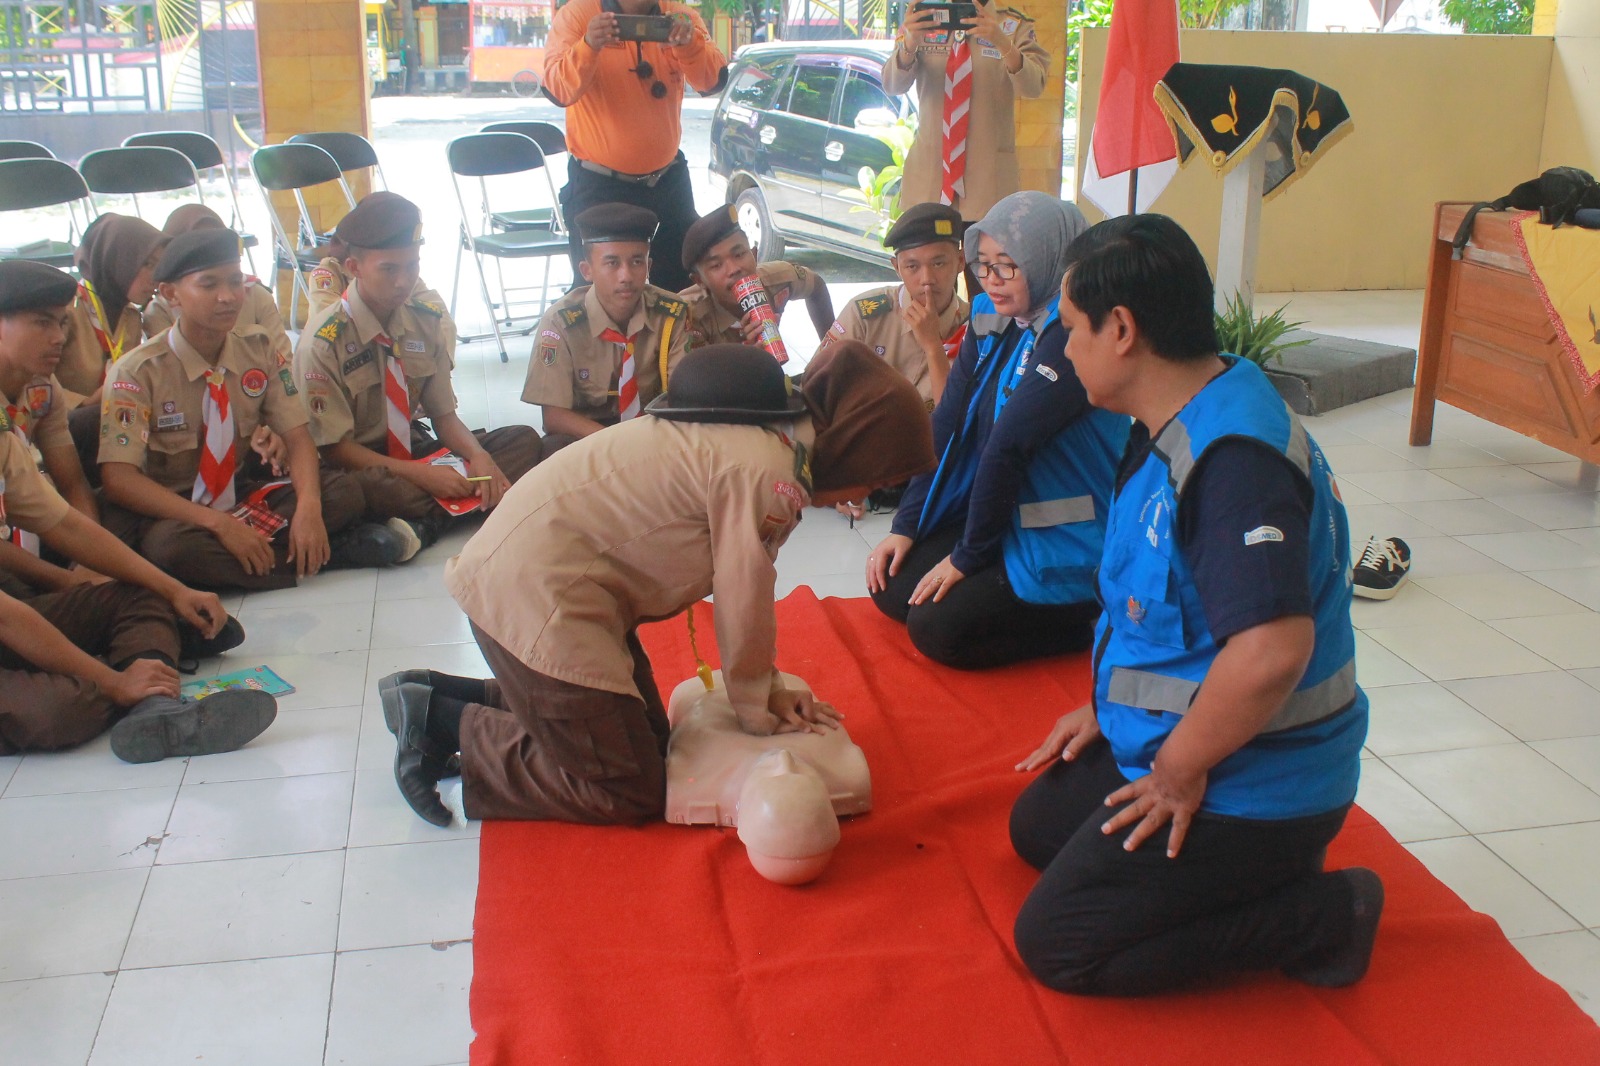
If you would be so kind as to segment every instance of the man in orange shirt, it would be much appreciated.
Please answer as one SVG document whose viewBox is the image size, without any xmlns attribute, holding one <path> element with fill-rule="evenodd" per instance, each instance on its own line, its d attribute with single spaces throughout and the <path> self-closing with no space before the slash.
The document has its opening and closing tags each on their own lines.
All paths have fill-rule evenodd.
<svg viewBox="0 0 1600 1066">
<path fill-rule="evenodd" d="M 544 93 L 567 110 L 568 180 L 560 195 L 564 216 L 569 219 L 600 203 L 625 203 L 647 208 L 661 220 L 651 248 L 650 284 L 675 292 L 690 285 L 679 254 L 685 232 L 697 217 L 687 162 L 681 150 L 681 111 L 685 82 L 704 95 L 720 90 L 726 76 L 726 59 L 711 40 L 701 16 L 674 0 L 572 0 L 555 14 L 545 53 Z M 619 16 L 658 15 L 673 20 L 665 43 L 625 39 Z M 574 234 L 571 254 L 575 273 L 584 252 Z"/>
</svg>

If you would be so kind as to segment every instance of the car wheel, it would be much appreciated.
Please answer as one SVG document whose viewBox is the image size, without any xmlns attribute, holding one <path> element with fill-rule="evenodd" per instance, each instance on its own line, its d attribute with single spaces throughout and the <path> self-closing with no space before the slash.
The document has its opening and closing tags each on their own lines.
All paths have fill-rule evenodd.
<svg viewBox="0 0 1600 1066">
<path fill-rule="evenodd" d="M 758 187 L 750 187 L 741 192 L 735 202 L 739 225 L 752 245 L 758 248 L 758 261 L 765 262 L 781 259 L 785 250 L 784 238 L 773 225 L 765 199 Z"/>
<path fill-rule="evenodd" d="M 535 71 L 525 69 L 514 74 L 511 82 L 511 86 L 513 95 L 522 98 L 530 98 L 538 95 L 542 87 L 542 80 Z"/>
</svg>

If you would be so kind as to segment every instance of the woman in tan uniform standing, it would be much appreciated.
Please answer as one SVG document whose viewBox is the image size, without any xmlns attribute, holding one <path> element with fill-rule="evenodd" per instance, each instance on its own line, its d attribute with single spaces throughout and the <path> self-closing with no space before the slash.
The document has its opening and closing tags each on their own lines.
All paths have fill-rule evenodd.
<svg viewBox="0 0 1600 1066">
<path fill-rule="evenodd" d="M 1044 90 L 1050 57 L 1036 39 L 1031 18 L 1019 10 L 999 7 L 991 0 L 977 0 L 977 14 L 965 33 L 942 26 L 937 20 L 944 11 L 920 10 L 909 0 L 894 50 L 883 69 L 883 87 L 892 94 L 916 93 L 921 126 L 904 166 L 902 204 L 941 202 L 957 207 L 967 221 L 980 220 L 997 201 L 1019 189 L 1020 180 L 1015 145 L 1015 98 L 1037 98 Z M 944 132 L 948 114 L 950 131 Z"/>
</svg>

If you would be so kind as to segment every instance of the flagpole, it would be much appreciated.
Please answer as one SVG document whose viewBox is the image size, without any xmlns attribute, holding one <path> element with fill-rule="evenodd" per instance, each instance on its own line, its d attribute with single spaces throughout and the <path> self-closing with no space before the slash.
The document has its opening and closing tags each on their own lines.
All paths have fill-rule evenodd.
<svg viewBox="0 0 1600 1066">
<path fill-rule="evenodd" d="M 1140 167 L 1133 167 L 1129 173 L 1128 200 L 1127 213 L 1131 215 L 1137 213 L 1137 195 L 1139 171 Z"/>
</svg>

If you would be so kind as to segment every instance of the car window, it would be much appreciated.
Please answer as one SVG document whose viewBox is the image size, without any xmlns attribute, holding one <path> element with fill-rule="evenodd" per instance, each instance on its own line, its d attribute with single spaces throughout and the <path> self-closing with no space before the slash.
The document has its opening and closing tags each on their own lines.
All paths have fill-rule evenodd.
<svg viewBox="0 0 1600 1066">
<path fill-rule="evenodd" d="M 852 73 L 845 85 L 841 103 L 839 125 L 848 128 L 855 128 L 859 114 L 864 110 L 880 109 L 895 117 L 900 111 L 876 81 L 867 78 L 858 73 Z"/>
<path fill-rule="evenodd" d="M 803 64 L 797 67 L 786 110 L 791 114 L 824 122 L 829 120 L 833 97 L 842 72 L 838 67 Z"/>
<path fill-rule="evenodd" d="M 777 88 L 781 82 L 789 58 L 781 55 L 761 58 L 746 65 L 734 76 L 727 89 L 727 99 L 730 103 L 742 105 L 753 109 L 764 110 L 771 106 Z"/>
</svg>

